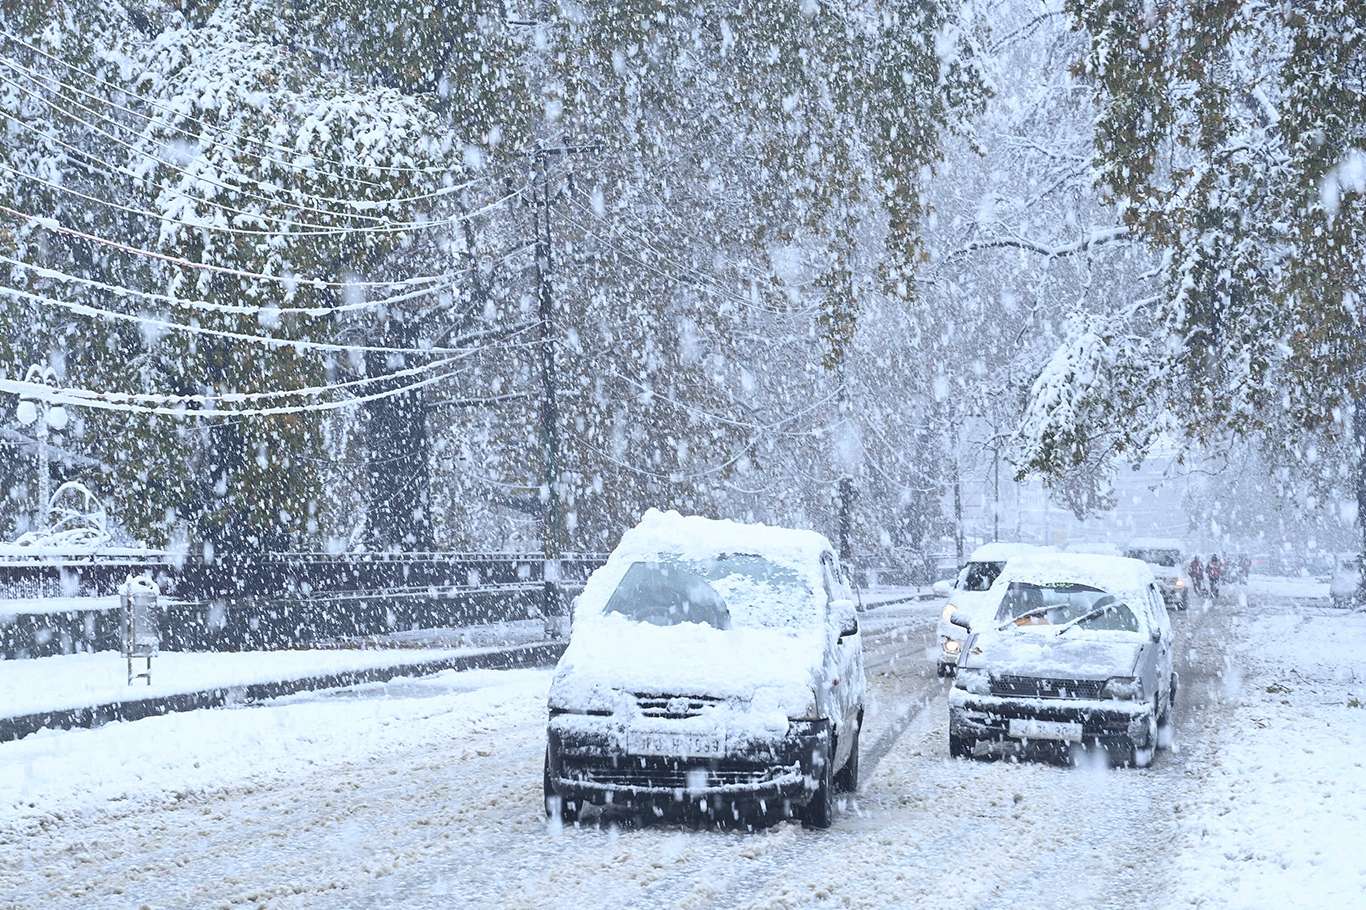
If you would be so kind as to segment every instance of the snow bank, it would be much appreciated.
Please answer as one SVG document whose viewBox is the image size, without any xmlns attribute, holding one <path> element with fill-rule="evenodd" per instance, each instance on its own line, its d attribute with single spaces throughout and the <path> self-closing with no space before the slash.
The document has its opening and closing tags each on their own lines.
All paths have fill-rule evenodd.
<svg viewBox="0 0 1366 910">
<path fill-rule="evenodd" d="M 0 714 L 11 716 L 84 707 L 118 701 L 286 680 L 307 676 L 373 668 L 479 653 L 488 649 L 468 648 L 456 649 L 323 650 L 213 653 L 191 652 L 163 652 L 153 660 L 152 684 L 127 685 L 125 661 L 117 651 L 75 654 L 25 660 L 0 661 Z"/>
<path fill-rule="evenodd" d="M 1327 614 L 1281 607 L 1253 606 L 1239 617 L 1241 647 L 1226 684 L 1236 702 L 1232 717 L 1225 727 L 1225 740 L 1215 749 L 1195 808 L 1185 814 L 1188 846 L 1176 859 L 1184 886 L 1179 890 L 1191 905 L 1205 907 L 1359 907 L 1366 890 L 1366 855 L 1361 847 L 1366 821 L 1366 709 L 1366 623 L 1366 615 Z"/>
</svg>

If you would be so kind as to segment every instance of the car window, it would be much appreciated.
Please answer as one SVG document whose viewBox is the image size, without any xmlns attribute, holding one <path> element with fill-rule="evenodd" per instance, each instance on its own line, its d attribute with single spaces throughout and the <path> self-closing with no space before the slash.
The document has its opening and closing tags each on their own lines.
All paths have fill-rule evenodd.
<svg viewBox="0 0 1366 910">
<path fill-rule="evenodd" d="M 1002 624 L 1015 620 L 1017 625 L 1061 625 L 1072 622 L 1092 630 L 1139 632 L 1142 628 L 1139 618 L 1129 606 L 1114 596 L 1094 587 L 1073 583 L 1040 584 L 1016 581 L 1008 586 L 997 612 L 996 621 Z"/>
<path fill-rule="evenodd" d="M 968 562 L 960 572 L 956 587 L 960 590 L 966 591 L 983 592 L 989 590 L 1006 566 L 1004 561 L 995 561 L 991 562 Z"/>
<path fill-rule="evenodd" d="M 1176 550 L 1161 548 L 1132 548 L 1125 552 L 1126 557 L 1137 559 L 1155 565 L 1166 567 L 1177 567 L 1181 562 L 1181 553 Z"/>
</svg>

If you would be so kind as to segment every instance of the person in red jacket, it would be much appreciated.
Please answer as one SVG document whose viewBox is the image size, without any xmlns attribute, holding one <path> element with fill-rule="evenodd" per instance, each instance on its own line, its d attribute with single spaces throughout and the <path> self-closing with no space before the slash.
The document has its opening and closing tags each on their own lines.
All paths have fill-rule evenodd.
<svg viewBox="0 0 1366 910">
<path fill-rule="evenodd" d="M 1204 567 L 1198 555 L 1194 555 L 1188 566 L 1188 573 L 1190 577 L 1194 591 L 1198 596 L 1203 596 L 1205 592 L 1204 575 Z"/>
</svg>

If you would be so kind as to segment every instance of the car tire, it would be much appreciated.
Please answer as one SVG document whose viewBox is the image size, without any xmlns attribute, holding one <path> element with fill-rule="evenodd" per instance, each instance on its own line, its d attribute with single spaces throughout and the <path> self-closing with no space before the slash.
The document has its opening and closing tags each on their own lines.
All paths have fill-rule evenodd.
<svg viewBox="0 0 1366 910">
<path fill-rule="evenodd" d="M 801 811 L 802 822 L 807 827 L 821 829 L 829 828 L 832 822 L 834 810 L 834 794 L 835 784 L 833 764 L 833 742 L 828 733 L 824 746 L 825 761 L 817 772 L 817 788 Z"/>
<path fill-rule="evenodd" d="M 551 782 L 549 754 L 548 749 L 545 755 L 543 781 L 544 803 L 547 818 L 557 819 L 564 824 L 573 824 L 578 821 L 579 813 L 577 804 L 562 797 L 556 792 Z"/>
<path fill-rule="evenodd" d="M 952 666 L 943 662 L 937 662 L 937 677 L 944 678 L 952 675 Z"/>
<path fill-rule="evenodd" d="M 1183 591 L 1179 604 L 1180 609 L 1184 611 L 1189 609 L 1189 591 Z"/>
<path fill-rule="evenodd" d="M 860 768 L 859 761 L 861 728 L 863 715 L 861 710 L 858 715 L 858 725 L 853 732 L 852 743 L 849 756 L 845 764 L 835 776 L 835 781 L 838 788 L 841 792 L 856 793 L 858 788 Z"/>
<path fill-rule="evenodd" d="M 949 753 L 951 758 L 973 758 L 976 744 L 976 740 L 970 737 L 956 735 L 951 733 L 949 736 Z"/>
<path fill-rule="evenodd" d="M 1146 742 L 1142 744 L 1131 739 L 1129 745 L 1129 763 L 1131 767 L 1140 769 L 1147 768 L 1151 765 L 1158 745 L 1159 716 L 1157 703 L 1155 698 L 1153 705 L 1153 711 L 1149 715 L 1149 726 L 1147 731 Z"/>
</svg>

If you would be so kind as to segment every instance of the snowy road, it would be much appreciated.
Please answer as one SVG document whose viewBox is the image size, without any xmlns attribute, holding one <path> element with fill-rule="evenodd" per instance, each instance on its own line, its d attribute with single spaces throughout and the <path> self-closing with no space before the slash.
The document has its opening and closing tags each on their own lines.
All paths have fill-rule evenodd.
<svg viewBox="0 0 1366 910">
<path fill-rule="evenodd" d="M 1166 907 L 1187 905 L 1172 860 L 1184 810 L 1196 799 L 1203 769 L 1230 714 L 1227 651 L 1204 644 L 1230 633 L 1235 606 L 1177 618 L 1183 686 L 1175 750 L 1161 754 L 1148 772 L 1066 768 L 1034 763 L 951 761 L 946 755 L 944 689 L 926 655 L 935 603 L 867 617 L 870 700 L 864 740 L 864 787 L 826 832 L 784 823 L 758 832 L 677 827 L 549 829 L 539 806 L 547 671 L 482 673 L 460 686 L 433 682 L 375 697 L 384 689 L 223 713 L 259 725 L 241 734 L 266 753 L 252 771 L 182 789 L 163 800 L 134 795 L 46 812 L 35 804 L 0 826 L 0 853 L 18 861 L 0 864 L 0 906 L 33 907 L 448 907 L 465 902 L 492 907 L 876 907 L 942 904 L 965 907 Z M 292 734 L 290 720 L 319 710 L 362 713 L 373 722 L 359 728 L 360 744 L 308 733 L 317 750 L 301 767 L 275 767 L 261 730 Z"/>
</svg>

